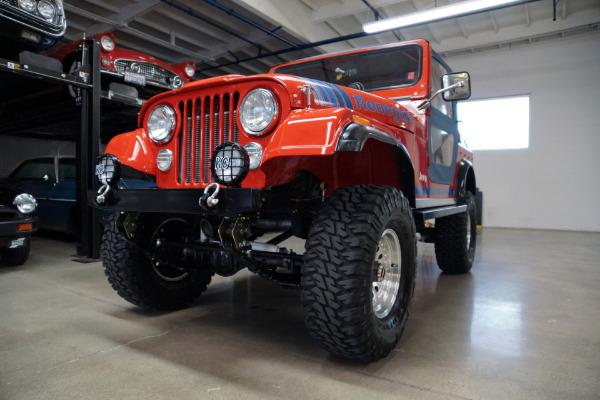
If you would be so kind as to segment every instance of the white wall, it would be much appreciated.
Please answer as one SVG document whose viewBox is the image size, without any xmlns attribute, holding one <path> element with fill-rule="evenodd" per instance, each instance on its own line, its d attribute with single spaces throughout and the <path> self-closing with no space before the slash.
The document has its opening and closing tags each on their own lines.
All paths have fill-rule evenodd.
<svg viewBox="0 0 600 400">
<path fill-rule="evenodd" d="M 522 94 L 530 94 L 530 147 L 523 150 L 475 151 L 474 160 L 477 183 L 484 196 L 483 226 L 588 231 L 600 231 L 600 32 L 587 35 L 519 46 L 515 48 L 446 58 L 454 71 L 468 70 L 472 79 L 473 99 Z M 510 115 L 505 115 L 506 129 L 510 129 Z"/>
</svg>

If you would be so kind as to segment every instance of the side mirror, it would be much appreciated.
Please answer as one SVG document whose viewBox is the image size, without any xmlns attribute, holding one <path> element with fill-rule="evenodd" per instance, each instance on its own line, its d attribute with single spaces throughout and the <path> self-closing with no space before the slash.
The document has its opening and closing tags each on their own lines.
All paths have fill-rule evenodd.
<svg viewBox="0 0 600 400">
<path fill-rule="evenodd" d="M 442 80 L 442 89 L 450 89 L 443 92 L 443 99 L 447 101 L 458 100 L 464 100 L 468 99 L 471 95 L 470 77 L 468 72 L 457 72 L 443 75 Z M 449 87 L 454 86 L 451 88 Z"/>
</svg>

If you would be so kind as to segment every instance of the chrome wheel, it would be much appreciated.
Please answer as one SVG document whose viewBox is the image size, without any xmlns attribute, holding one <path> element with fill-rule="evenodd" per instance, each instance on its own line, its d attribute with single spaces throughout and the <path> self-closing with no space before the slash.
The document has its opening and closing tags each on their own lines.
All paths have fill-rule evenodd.
<svg viewBox="0 0 600 400">
<path fill-rule="evenodd" d="M 469 251 L 471 244 L 471 219 L 469 213 L 467 213 L 467 226 L 466 241 L 466 245 L 467 251 Z"/>
<path fill-rule="evenodd" d="M 375 279 L 372 284 L 372 304 L 375 315 L 379 318 L 385 318 L 392 310 L 396 302 L 399 290 L 401 279 L 401 248 L 399 239 L 395 231 L 391 229 L 385 229 L 379 242 L 374 262 L 375 274 Z"/>
</svg>

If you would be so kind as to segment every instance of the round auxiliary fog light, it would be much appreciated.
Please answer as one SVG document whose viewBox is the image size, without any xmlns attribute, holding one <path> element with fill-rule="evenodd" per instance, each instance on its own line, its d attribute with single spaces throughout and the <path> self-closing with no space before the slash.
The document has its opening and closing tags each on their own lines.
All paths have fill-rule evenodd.
<svg viewBox="0 0 600 400">
<path fill-rule="evenodd" d="M 247 152 L 249 156 L 249 169 L 253 170 L 259 167 L 261 163 L 263 155 L 263 150 L 262 146 L 258 143 L 254 142 L 249 142 L 244 148 Z"/>
<path fill-rule="evenodd" d="M 213 179 L 220 184 L 227 186 L 233 186 L 241 183 L 248 173 L 250 161 L 247 151 L 238 143 L 228 142 L 216 147 L 211 164 L 211 168 Z"/>
<path fill-rule="evenodd" d="M 167 172 L 171 168 L 173 159 L 173 156 L 171 151 L 167 149 L 161 149 L 158 153 L 156 161 L 158 169 L 163 172 Z"/>
<path fill-rule="evenodd" d="M 105 154 L 100 156 L 99 160 L 96 166 L 95 173 L 96 176 L 102 185 L 108 185 L 114 187 L 117 185 L 121 176 L 121 164 L 119 160 L 116 156 L 109 154 Z"/>
<path fill-rule="evenodd" d="M 15 197 L 13 203 L 18 209 L 21 213 L 28 214 L 36 210 L 37 205 L 37 201 L 31 194 L 25 193 L 21 193 Z"/>
</svg>

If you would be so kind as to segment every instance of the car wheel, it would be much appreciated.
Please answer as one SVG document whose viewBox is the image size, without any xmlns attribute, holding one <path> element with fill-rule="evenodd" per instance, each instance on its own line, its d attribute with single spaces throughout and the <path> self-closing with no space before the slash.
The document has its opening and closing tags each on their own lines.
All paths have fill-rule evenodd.
<svg viewBox="0 0 600 400">
<path fill-rule="evenodd" d="M 438 265 L 441 270 L 447 273 L 456 274 L 466 273 L 470 271 L 474 262 L 477 234 L 477 225 L 476 220 L 477 216 L 475 199 L 472 193 L 468 192 L 465 197 L 467 208 L 466 212 L 435 219 L 435 226 L 435 252 Z"/>
<path fill-rule="evenodd" d="M 159 257 L 152 257 L 137 246 L 125 240 L 117 229 L 114 216 L 111 216 L 105 228 L 102 240 L 101 251 L 102 262 L 109 282 L 121 297 L 135 305 L 146 308 L 161 310 L 173 310 L 182 308 L 188 305 L 198 298 L 206 289 L 214 274 L 211 270 L 185 271 L 162 262 Z M 161 241 L 176 241 L 189 231 L 189 224 L 183 219 L 169 217 L 155 218 L 145 216 L 137 222 L 144 225 L 148 234 L 141 244 L 144 248 L 150 249 L 156 246 Z M 155 249 L 156 254 L 160 253 L 160 249 Z"/>
<path fill-rule="evenodd" d="M 415 226 L 408 200 L 397 189 L 385 186 L 359 185 L 345 187 L 334 192 L 315 218 L 307 240 L 302 273 L 302 300 L 305 316 L 305 323 L 312 338 L 331 353 L 352 359 L 369 362 L 385 357 L 396 345 L 405 327 L 414 290 L 416 257 L 417 253 Z"/>
<path fill-rule="evenodd" d="M 26 238 L 23 246 L 11 249 L 3 249 L 1 252 L 2 261 L 5 265 L 12 266 L 16 266 L 24 264 L 28 258 L 30 250 L 30 239 Z"/>
<path fill-rule="evenodd" d="M 69 75 L 74 75 L 75 71 L 78 67 L 80 63 L 81 57 L 81 52 L 76 52 L 70 54 L 66 56 L 63 62 L 63 71 Z M 67 85 L 67 90 L 68 94 L 71 98 L 75 99 L 77 95 L 77 88 L 72 85 Z"/>
</svg>

